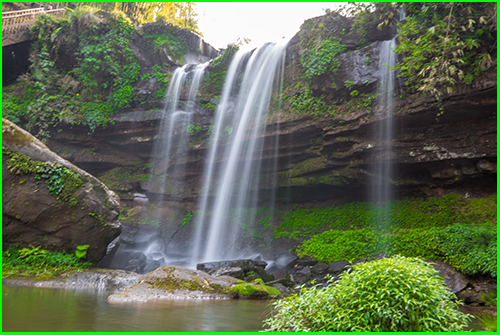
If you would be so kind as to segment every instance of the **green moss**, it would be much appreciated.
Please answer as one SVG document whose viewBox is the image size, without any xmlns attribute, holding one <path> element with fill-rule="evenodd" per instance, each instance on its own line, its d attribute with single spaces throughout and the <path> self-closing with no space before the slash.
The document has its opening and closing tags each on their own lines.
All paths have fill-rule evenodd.
<svg viewBox="0 0 500 335">
<path fill-rule="evenodd" d="M 78 202 L 77 197 L 73 196 L 74 194 L 84 183 L 78 174 L 72 170 L 64 167 L 59 162 L 53 163 L 36 161 L 21 153 L 11 151 L 3 147 L 3 155 L 7 157 L 6 164 L 8 172 L 14 175 L 33 175 L 37 179 L 44 180 L 50 193 L 55 195 L 57 198 L 70 203 L 71 207 L 75 206 Z"/>
<path fill-rule="evenodd" d="M 163 270 L 167 272 L 167 276 L 163 278 L 153 278 L 143 281 L 156 289 L 160 289 L 172 293 L 176 290 L 180 290 L 199 291 L 208 293 L 219 294 L 225 294 L 229 293 L 229 289 L 225 288 L 218 284 L 209 284 L 208 281 L 197 278 L 192 277 L 192 280 L 187 280 L 178 278 L 173 275 L 174 268 L 165 267 Z"/>
<path fill-rule="evenodd" d="M 244 297 L 264 297 L 275 298 L 281 296 L 281 293 L 276 289 L 263 283 L 262 279 L 258 278 L 251 283 L 247 283 L 242 281 L 238 281 L 237 284 L 231 287 L 230 286 L 230 291 L 238 293 L 239 296 Z"/>
</svg>

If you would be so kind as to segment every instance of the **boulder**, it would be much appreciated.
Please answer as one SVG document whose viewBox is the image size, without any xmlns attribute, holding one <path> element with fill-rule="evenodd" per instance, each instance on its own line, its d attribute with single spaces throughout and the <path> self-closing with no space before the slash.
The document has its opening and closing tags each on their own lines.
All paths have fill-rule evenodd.
<svg viewBox="0 0 500 335">
<path fill-rule="evenodd" d="M 142 303 L 167 299 L 231 299 L 236 297 L 236 293 L 232 292 L 229 287 L 236 283 L 238 279 L 227 276 L 222 276 L 215 278 L 202 271 L 194 270 L 179 266 L 163 266 L 155 270 L 140 277 L 137 284 L 124 290 L 122 292 L 110 295 L 106 300 L 111 303 L 138 302 Z"/>
<path fill-rule="evenodd" d="M 135 284 L 136 284 L 140 275 L 136 273 L 120 270 L 92 269 L 88 270 L 68 273 L 49 280 L 30 279 L 10 278 L 2 280 L 3 284 L 9 285 L 53 288 L 76 289 L 120 290 L 122 290 Z"/>
<path fill-rule="evenodd" d="M 74 253 L 78 245 L 89 245 L 85 259 L 96 263 L 105 256 L 107 245 L 121 233 L 121 225 L 118 220 L 119 206 L 119 198 L 96 178 L 51 151 L 40 141 L 24 130 L 7 120 L 3 119 L 2 129 L 3 141 L 3 220 L 2 227 L 3 247 L 7 248 L 16 245 L 20 247 L 39 246 L 50 251 L 63 251 Z"/>
<path fill-rule="evenodd" d="M 349 264 L 349 262 L 344 260 L 340 260 L 342 261 L 337 261 L 331 262 L 328 268 L 328 273 L 334 275 L 335 275 L 343 271 Z"/>
<path fill-rule="evenodd" d="M 456 270 L 450 265 L 442 261 L 437 260 L 429 260 L 433 266 L 443 277 L 447 287 L 451 292 L 456 293 L 465 289 L 470 282 L 470 278 Z"/>
<path fill-rule="evenodd" d="M 239 267 L 222 267 L 218 268 L 215 268 L 208 271 L 207 273 L 214 277 L 225 276 L 230 276 L 235 278 L 242 279 L 244 278 L 244 271 Z"/>
<path fill-rule="evenodd" d="M 276 288 L 271 286 L 265 285 L 262 279 L 258 278 L 250 283 L 242 281 L 238 281 L 235 285 L 230 288 L 231 291 L 237 293 L 237 298 L 242 299 L 261 299 L 276 298 L 281 296 L 281 292 Z"/>
<path fill-rule="evenodd" d="M 471 288 L 468 288 L 456 293 L 457 298 L 461 300 L 464 303 L 468 305 L 478 305 L 483 302 L 483 300 L 480 294 L 476 292 Z"/>
<path fill-rule="evenodd" d="M 249 259 L 242 260 L 233 260 L 223 261 L 211 262 L 201 263 L 197 264 L 196 269 L 202 271 L 207 272 L 211 270 L 223 267 L 238 267 L 242 269 L 245 273 L 249 271 L 256 271 L 258 267 L 263 268 L 263 269 L 267 266 L 267 262 L 263 261 L 257 261 Z"/>
</svg>

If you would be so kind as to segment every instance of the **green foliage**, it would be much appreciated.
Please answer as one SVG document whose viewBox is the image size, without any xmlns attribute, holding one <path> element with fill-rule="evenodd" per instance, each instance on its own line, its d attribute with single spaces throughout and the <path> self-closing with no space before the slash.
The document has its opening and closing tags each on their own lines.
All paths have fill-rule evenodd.
<svg viewBox="0 0 500 335">
<path fill-rule="evenodd" d="M 361 229 L 357 230 L 330 230 L 314 236 L 310 239 L 304 242 L 297 248 L 296 252 L 298 257 L 308 256 L 312 256 L 320 261 L 333 262 L 331 261 L 346 260 L 350 262 L 369 255 L 372 256 L 375 252 L 375 245 L 377 241 L 376 233 L 367 229 Z"/>
<path fill-rule="evenodd" d="M 458 310 L 459 303 L 452 301 L 452 294 L 446 289 L 443 281 L 433 267 L 420 259 L 397 256 L 353 266 L 353 270 L 343 274 L 339 282 L 333 283 L 325 288 L 302 288 L 300 293 L 275 302 L 273 316 L 263 322 L 273 331 L 327 331 L 331 332 L 372 331 L 462 331 L 471 317 Z"/>
<path fill-rule="evenodd" d="M 304 75 L 307 80 L 311 80 L 313 77 L 328 73 L 335 74 L 340 66 L 340 65 L 336 56 L 344 52 L 346 47 L 337 41 L 327 40 L 323 40 L 318 50 L 315 48 L 308 48 L 301 57 L 301 65 L 305 72 Z"/>
<path fill-rule="evenodd" d="M 497 332 L 497 318 L 494 316 L 484 313 L 477 317 L 483 327 L 488 331 L 493 332 Z"/>
<path fill-rule="evenodd" d="M 181 224 L 180 227 L 182 227 L 187 224 L 190 223 L 194 215 L 194 213 L 193 212 L 189 212 L 183 219 Z"/>
<path fill-rule="evenodd" d="M 70 10 L 78 16 L 80 12 L 84 13 L 90 9 L 93 13 L 100 9 L 110 12 L 116 11 L 123 12 L 130 21 L 135 25 L 141 25 L 147 22 L 168 22 L 178 26 L 187 28 L 199 34 L 197 18 L 198 14 L 196 10 L 196 3 L 186 2 L 62 2 L 61 6 L 66 7 Z"/>
<path fill-rule="evenodd" d="M 409 3 L 404 5 L 407 12 L 406 20 L 399 25 L 399 36 L 400 42 L 395 52 L 402 55 L 403 59 L 397 66 L 412 90 L 433 94 L 439 97 L 444 90 L 451 92 L 454 85 L 460 83 L 469 84 L 480 74 L 496 64 L 496 3 Z"/>
<path fill-rule="evenodd" d="M 291 97 L 291 102 L 290 106 L 293 111 L 298 114 L 318 115 L 322 115 L 328 111 L 330 107 L 327 103 L 323 101 L 323 96 L 313 96 L 313 92 L 307 86 L 304 91 L 298 94 Z"/>
<path fill-rule="evenodd" d="M 497 250 L 496 237 L 496 228 L 489 225 L 478 227 L 470 226 L 462 224 L 456 224 L 445 228 L 437 227 L 422 229 L 412 229 L 398 232 L 394 239 L 391 249 L 391 254 L 399 254 L 409 256 L 416 256 L 446 261 L 456 269 L 468 275 L 485 275 L 496 277 L 497 268 L 496 259 Z"/>
<path fill-rule="evenodd" d="M 2 252 L 2 273 L 3 277 L 15 276 L 19 275 L 26 276 L 30 276 L 44 274 L 51 276 L 57 275 L 66 272 L 89 268 L 93 265 L 89 262 L 83 262 L 73 254 L 68 254 L 65 252 L 52 252 L 41 249 L 41 246 L 35 247 L 31 246 L 31 248 L 24 248 L 20 249 L 16 247 L 12 247 Z"/>
<path fill-rule="evenodd" d="M 164 34 L 148 34 L 143 37 L 147 45 L 156 49 L 162 48 L 166 48 L 169 54 L 178 60 L 182 58 L 189 50 L 188 44 L 184 37 L 180 36 L 175 36 L 170 33 Z M 172 25 L 170 29 L 176 29 Z"/>
<path fill-rule="evenodd" d="M 132 86 L 139 78 L 140 67 L 133 52 L 128 45 L 134 31 L 129 19 L 121 12 L 113 11 L 105 19 L 98 18 L 94 8 L 84 6 L 78 8 L 70 14 L 68 19 L 58 18 L 42 15 L 32 27 L 32 34 L 36 36 L 30 58 L 31 64 L 29 73 L 21 76 L 11 90 L 3 91 L 3 99 L 7 102 L 3 116 L 13 121 L 25 123 L 25 128 L 43 141 L 50 137 L 50 127 L 56 127 L 63 119 L 73 124 L 82 124 L 88 126 L 92 132 L 99 126 L 103 127 L 112 122 L 110 117 L 116 110 L 130 107 L 136 102 Z M 68 54 L 68 59 L 58 59 L 62 51 Z"/>
<path fill-rule="evenodd" d="M 73 193 L 83 185 L 83 182 L 77 173 L 64 167 L 58 162 L 51 163 L 32 160 L 24 154 L 13 152 L 3 148 L 3 154 L 11 157 L 6 161 L 6 165 L 9 172 L 14 175 L 34 175 L 35 179 L 44 181 L 51 194 L 58 196 L 58 198 L 65 200 L 69 200 Z"/>
<path fill-rule="evenodd" d="M 128 191 L 129 189 L 126 182 L 142 182 L 152 180 L 153 176 L 149 173 L 145 173 L 146 168 L 142 169 L 143 168 L 137 166 L 135 167 L 118 167 L 98 175 L 99 180 L 103 182 L 110 190 L 117 192 L 124 191 Z"/>
<path fill-rule="evenodd" d="M 210 110 L 215 111 L 217 107 L 218 106 L 213 103 L 209 102 L 208 103 L 202 104 L 202 107 Z"/>
<path fill-rule="evenodd" d="M 385 2 L 364 2 L 360 3 L 350 2 L 348 5 L 340 6 L 336 11 L 344 15 L 354 17 L 354 18 L 351 30 L 360 38 L 356 45 L 357 49 L 363 48 L 373 41 L 368 41 L 368 32 L 376 29 L 381 30 L 386 27 L 390 27 L 396 25 L 398 21 L 396 16 L 401 5 L 397 3 Z"/>
<path fill-rule="evenodd" d="M 345 83 L 344 82 L 346 88 L 351 89 L 355 84 L 354 82 L 346 80 Z"/>
<path fill-rule="evenodd" d="M 489 226 L 470 226 L 458 223 L 448 227 L 440 227 L 408 229 L 403 229 L 393 233 L 384 233 L 364 228 L 356 230 L 330 230 L 316 235 L 305 241 L 296 250 L 298 257 L 311 256 L 321 261 L 329 262 L 343 260 L 353 261 L 365 257 L 372 260 L 377 254 L 384 253 L 388 255 L 401 255 L 411 257 L 420 257 L 445 261 L 461 272 L 470 275 L 485 275 L 495 277 L 497 268 L 496 259 L 497 248 L 496 243 L 496 230 Z"/>
<path fill-rule="evenodd" d="M 87 249 L 89 248 L 89 245 L 80 245 L 82 246 L 77 246 L 76 251 L 75 249 L 75 254 L 76 258 L 80 259 L 85 258 L 87 253 Z"/>
<path fill-rule="evenodd" d="M 372 259 L 381 252 L 390 255 L 399 254 L 414 257 L 422 257 L 446 261 L 458 270 L 469 275 L 479 275 L 496 276 L 496 196 L 479 199 L 465 199 L 453 193 L 442 197 L 435 197 L 424 200 L 401 200 L 382 207 L 374 206 L 364 202 L 358 202 L 324 208 L 294 209 L 281 213 L 281 223 L 272 233 L 273 238 L 286 237 L 292 239 L 310 236 L 311 238 L 303 242 L 296 250 L 298 256 L 311 256 L 323 261 L 353 260 L 365 257 Z M 390 218 L 387 223 L 386 216 Z"/>
<path fill-rule="evenodd" d="M 153 226 L 159 226 L 159 222 L 155 220 L 147 221 L 149 220 L 140 219 L 137 223 L 137 224 Z"/>
<path fill-rule="evenodd" d="M 204 78 L 204 84 L 202 90 L 207 94 L 211 96 L 219 95 L 221 94 L 227 70 L 234 55 L 239 49 L 239 46 L 232 44 L 228 44 L 226 48 L 222 52 L 221 56 L 214 58 L 207 69 L 207 73 Z"/>
<path fill-rule="evenodd" d="M 186 130 L 191 136 L 194 135 L 195 131 L 197 133 L 201 131 L 201 126 L 196 126 L 193 124 L 189 124 L 186 129 Z"/>
<path fill-rule="evenodd" d="M 384 206 L 373 206 L 366 202 L 353 202 L 337 206 L 302 209 L 292 209 L 281 213 L 281 224 L 275 228 L 273 234 L 273 238 L 287 237 L 296 239 L 301 236 L 308 236 L 325 229 L 355 229 L 368 228 L 374 230 L 382 230 L 386 232 L 394 232 L 400 229 L 442 227 L 448 226 L 456 222 L 472 224 L 483 224 L 488 221 L 496 220 L 496 196 L 480 199 L 465 199 L 455 194 L 449 194 L 442 197 L 432 197 L 428 199 L 408 199 L 398 200 Z M 386 212 L 391 217 L 390 225 L 382 227 L 379 226 L 380 219 Z"/>
</svg>

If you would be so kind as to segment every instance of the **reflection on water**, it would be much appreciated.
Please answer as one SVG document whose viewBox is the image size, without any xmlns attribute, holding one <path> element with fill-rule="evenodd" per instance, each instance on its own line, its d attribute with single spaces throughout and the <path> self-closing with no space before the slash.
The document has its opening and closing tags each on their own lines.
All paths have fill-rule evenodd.
<svg viewBox="0 0 500 335">
<path fill-rule="evenodd" d="M 267 317 L 270 309 L 267 301 L 241 300 L 173 300 L 151 304 L 126 304 L 122 305 L 108 304 L 105 299 L 111 292 L 107 291 L 71 290 L 7 286 L 2 287 L 2 303 L 3 307 L 2 326 L 3 331 L 19 331 L 23 332 L 40 331 L 79 331 L 83 332 L 96 331 L 108 332 L 137 331 L 149 332 L 154 331 L 254 331 L 262 329 L 262 320 Z"/>
</svg>

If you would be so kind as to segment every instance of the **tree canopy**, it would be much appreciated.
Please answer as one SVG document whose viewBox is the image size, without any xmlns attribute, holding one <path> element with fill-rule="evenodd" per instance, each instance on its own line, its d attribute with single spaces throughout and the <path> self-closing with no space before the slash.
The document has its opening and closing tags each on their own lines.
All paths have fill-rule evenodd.
<svg viewBox="0 0 500 335">
<path fill-rule="evenodd" d="M 85 5 L 91 6 L 108 11 L 118 10 L 124 12 L 131 20 L 134 25 L 140 25 L 147 22 L 162 21 L 174 24 L 175 25 L 187 28 L 199 34 L 200 35 L 197 18 L 198 14 L 196 8 L 196 3 L 190 2 L 63 2 L 60 5 L 70 8 L 74 8 Z"/>
</svg>

